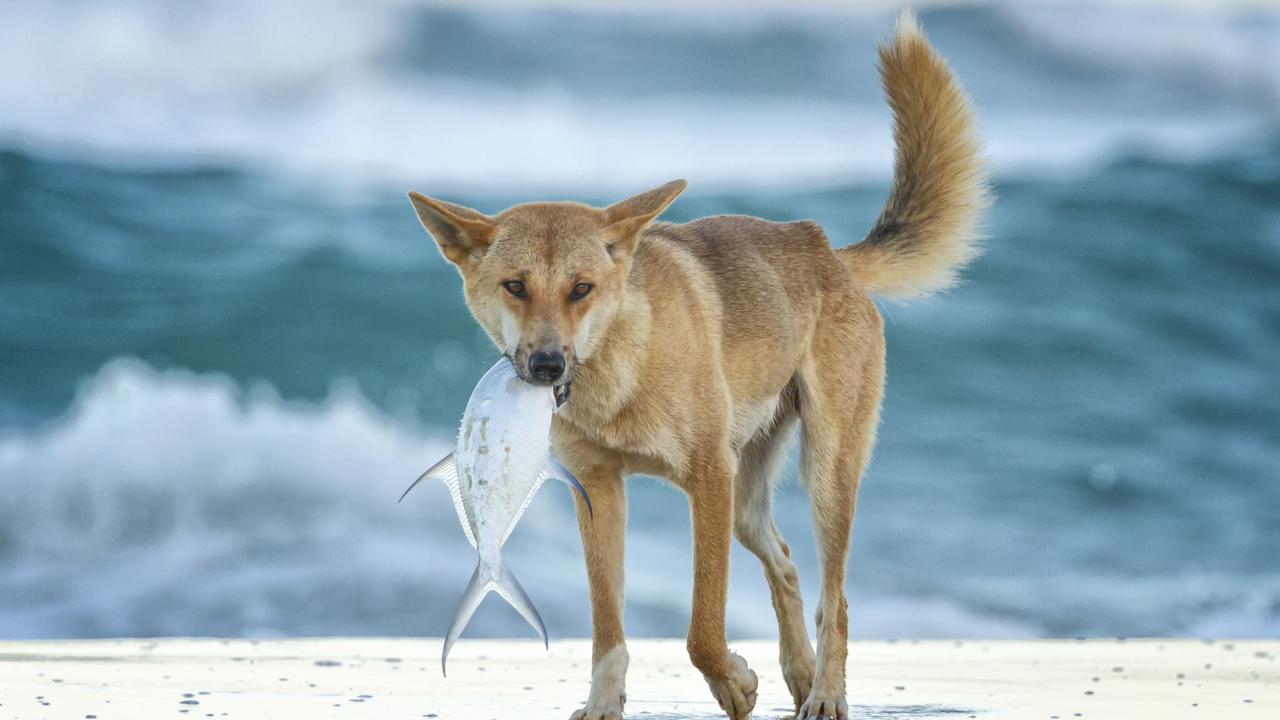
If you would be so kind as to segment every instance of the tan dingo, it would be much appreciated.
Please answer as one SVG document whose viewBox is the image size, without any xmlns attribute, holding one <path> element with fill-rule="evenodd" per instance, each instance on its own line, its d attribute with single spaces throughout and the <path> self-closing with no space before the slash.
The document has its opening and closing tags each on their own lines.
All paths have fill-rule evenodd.
<svg viewBox="0 0 1280 720">
<path fill-rule="evenodd" d="M 626 474 L 660 475 L 687 492 L 691 506 L 694 546 L 693 603 L 687 646 L 692 663 L 702 672 L 720 706 L 734 720 L 748 717 L 756 702 L 757 676 L 726 646 L 725 613 L 731 538 L 735 537 L 762 561 L 779 624 L 781 668 L 800 718 L 846 718 L 847 606 L 844 591 L 845 568 L 858 485 L 874 441 L 885 375 L 882 321 L 870 297 L 913 298 L 952 285 L 957 269 L 977 255 L 975 226 L 988 198 L 969 106 L 949 69 L 922 36 L 910 15 L 903 15 L 893 41 L 880 49 L 882 79 L 895 117 L 896 164 L 892 191 L 880 217 L 864 241 L 835 251 L 814 222 L 776 223 L 745 216 L 714 216 L 679 225 L 655 220 L 686 186 L 679 180 L 602 209 L 565 201 L 520 204 L 493 216 L 413 193 L 409 194 L 421 221 L 462 276 L 469 310 L 525 380 L 572 392 L 552 425 L 556 451 L 591 494 L 595 518 L 577 501 L 593 614 L 593 672 L 590 696 L 574 719 L 621 718 L 628 658 L 622 624 Z M 815 653 L 807 635 L 795 566 L 771 516 L 771 481 L 786 440 L 797 425 L 801 439 L 801 479 L 810 496 L 822 571 Z"/>
</svg>

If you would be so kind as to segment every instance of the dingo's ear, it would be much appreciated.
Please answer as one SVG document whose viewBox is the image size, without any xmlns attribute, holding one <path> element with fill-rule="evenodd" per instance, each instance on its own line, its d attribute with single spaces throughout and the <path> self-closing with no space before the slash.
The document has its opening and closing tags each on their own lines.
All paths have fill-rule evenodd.
<svg viewBox="0 0 1280 720">
<path fill-rule="evenodd" d="M 664 211 L 687 187 L 687 182 L 682 178 L 614 204 L 605 209 L 607 223 L 606 232 L 613 237 L 608 247 L 609 253 L 615 260 L 629 257 L 633 253 L 641 231 Z"/>
<path fill-rule="evenodd" d="M 470 259 L 478 259 L 492 243 L 496 222 L 490 217 L 465 207 L 427 197 L 410 190 L 408 195 L 422 224 L 437 242 L 444 257 L 456 265 L 461 265 Z"/>
</svg>

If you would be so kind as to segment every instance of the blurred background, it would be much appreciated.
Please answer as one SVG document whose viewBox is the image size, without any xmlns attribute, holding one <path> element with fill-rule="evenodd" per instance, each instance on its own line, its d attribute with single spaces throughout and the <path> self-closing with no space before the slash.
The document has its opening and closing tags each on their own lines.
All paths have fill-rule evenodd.
<svg viewBox="0 0 1280 720">
<path fill-rule="evenodd" d="M 668 220 L 725 212 L 821 221 L 837 245 L 860 240 L 884 202 L 891 170 L 890 116 L 879 91 L 873 43 L 890 35 L 897 5 L 825 2 L 491 3 L 9 0 L 0 7 L 0 638 L 183 635 L 442 635 L 475 562 L 443 487 L 425 487 L 397 506 L 399 491 L 445 451 L 472 386 L 497 355 L 464 309 L 458 279 L 418 224 L 404 195 L 411 188 L 491 212 L 525 199 L 573 199 L 605 204 L 679 176 L 691 181 Z M 1280 636 L 1280 9 L 1261 3 L 919 3 L 920 21 L 974 98 L 997 189 L 987 252 L 950 296 L 928 303 L 886 306 L 890 380 L 877 453 L 863 485 L 850 565 L 851 631 L 857 637 Z M 651 478 L 632 481 L 626 623 L 634 636 L 682 636 L 688 624 L 690 531 L 683 495 Z M 542 491 L 507 546 L 507 560 L 541 609 L 554 638 L 590 635 L 585 576 L 569 497 L 559 486 Z M 769 596 L 756 559 L 735 547 L 729 622 L 731 639 L 776 636 Z M 791 463 L 778 496 L 779 524 L 794 550 L 811 610 L 818 579 L 808 508 Z M 490 599 L 468 634 L 528 636 L 514 611 Z"/>
</svg>

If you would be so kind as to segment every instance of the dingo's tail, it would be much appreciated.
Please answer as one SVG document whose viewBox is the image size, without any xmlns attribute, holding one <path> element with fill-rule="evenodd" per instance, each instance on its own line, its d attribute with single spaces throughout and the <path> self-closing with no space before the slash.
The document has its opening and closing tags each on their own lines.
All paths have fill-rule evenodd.
<svg viewBox="0 0 1280 720">
<path fill-rule="evenodd" d="M 895 298 L 920 297 L 954 285 L 958 270 L 980 253 L 977 224 L 982 210 L 988 205 L 988 190 L 969 103 L 945 62 L 926 41 L 909 12 L 902 13 L 893 41 L 879 48 L 882 82 L 894 116 L 895 166 L 892 190 L 878 220 L 863 242 L 838 250 L 839 256 L 871 294 Z"/>
</svg>

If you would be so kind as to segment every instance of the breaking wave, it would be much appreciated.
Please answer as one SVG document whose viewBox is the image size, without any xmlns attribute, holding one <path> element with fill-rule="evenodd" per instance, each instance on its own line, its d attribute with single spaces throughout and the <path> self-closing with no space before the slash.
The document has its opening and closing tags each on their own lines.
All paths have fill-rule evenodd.
<svg viewBox="0 0 1280 720">
<path fill-rule="evenodd" d="M 464 11 L 396 1 L 363 4 L 235 1 L 184 5 L 181 11 L 159 0 L 130 0 L 110 4 L 26 2 L 5 4 L 0 16 L 0 142 L 32 151 L 144 164 L 233 163 L 354 181 L 410 183 L 449 188 L 633 188 L 681 174 L 702 189 L 809 186 L 887 177 L 891 163 L 888 116 L 875 79 L 873 44 L 892 28 L 887 9 L 834 16 L 778 12 L 716 21 L 698 15 L 600 14 L 527 10 Z M 1249 19 L 1107 6 L 1064 8 L 1010 4 L 925 11 L 924 22 L 976 97 L 992 163 L 999 173 L 1078 172 L 1132 150 L 1186 159 L 1249 140 L 1280 118 L 1276 37 L 1280 14 L 1258 10 Z"/>
</svg>

